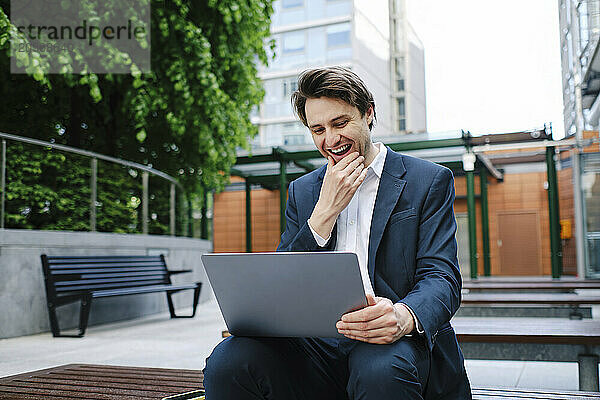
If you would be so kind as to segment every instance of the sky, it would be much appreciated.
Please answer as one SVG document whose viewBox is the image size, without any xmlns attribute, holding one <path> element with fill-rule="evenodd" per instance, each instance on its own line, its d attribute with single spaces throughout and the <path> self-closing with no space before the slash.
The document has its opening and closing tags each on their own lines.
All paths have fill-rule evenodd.
<svg viewBox="0 0 600 400">
<path fill-rule="evenodd" d="M 552 122 L 554 138 L 560 138 L 564 135 L 558 6 L 558 0 L 407 0 L 408 19 L 423 43 L 425 52 L 427 115 L 427 130 L 431 133 L 461 129 L 468 130 L 475 134 L 512 132 L 540 128 L 546 123 Z"/>
</svg>

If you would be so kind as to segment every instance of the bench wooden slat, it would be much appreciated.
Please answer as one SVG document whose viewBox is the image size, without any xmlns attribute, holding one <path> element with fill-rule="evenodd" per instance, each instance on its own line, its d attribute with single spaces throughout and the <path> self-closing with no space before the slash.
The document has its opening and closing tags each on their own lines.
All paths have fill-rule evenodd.
<svg viewBox="0 0 600 400">
<path fill-rule="evenodd" d="M 90 274 L 101 275 L 106 274 L 110 277 L 109 273 L 115 273 L 115 269 L 98 268 L 93 269 L 77 269 L 55 270 L 49 271 L 53 275 L 61 275 L 84 274 Z M 130 267 L 118 269 L 118 274 L 153 274 L 157 271 L 161 271 L 164 269 L 161 267 L 146 268 L 142 269 L 133 267 L 129 268 Z"/>
<path fill-rule="evenodd" d="M 198 385 L 187 384 L 187 385 L 168 382 L 161 383 L 154 380 L 148 380 L 145 382 L 141 382 L 133 380 L 121 381 L 113 381 L 114 378 L 106 379 L 91 379 L 87 380 L 76 377 L 55 376 L 57 377 L 34 377 L 27 379 L 27 382 L 34 383 L 39 383 L 47 385 L 64 385 L 66 381 L 70 386 L 77 387 L 86 387 L 93 386 L 97 388 L 120 389 L 142 390 L 147 391 L 169 392 L 176 391 L 184 392 L 196 389 Z"/>
<path fill-rule="evenodd" d="M 475 290 L 527 290 L 525 291 L 537 290 L 560 291 L 567 290 L 571 291 L 577 289 L 600 289 L 600 281 L 559 281 L 555 282 L 551 281 L 539 282 L 518 282 L 520 281 L 508 282 L 480 281 L 464 281 L 462 285 L 462 289 Z"/>
<path fill-rule="evenodd" d="M 161 259 L 160 255 L 158 256 L 153 256 L 139 255 L 135 256 L 121 255 L 113 255 L 111 256 L 48 256 L 48 261 L 54 263 L 58 263 L 62 262 L 67 263 L 71 262 L 76 263 L 81 263 L 85 261 L 102 262 L 111 262 L 117 260 L 124 260 L 132 262 L 137 262 L 156 261 Z"/>
<path fill-rule="evenodd" d="M 57 294 L 63 295 L 64 294 L 84 293 L 91 292 L 98 290 L 107 290 L 121 288 L 132 287 L 130 288 L 152 285 L 159 285 L 165 282 L 161 279 L 152 279 L 152 280 L 140 282 L 140 281 L 131 282 L 126 284 L 117 282 L 118 283 L 113 283 L 90 285 L 80 286 L 58 287 L 56 289 Z"/>
<path fill-rule="evenodd" d="M 462 295 L 462 304 L 537 304 L 560 305 L 600 304 L 600 295 L 595 296 L 589 295 L 581 295 L 573 293 L 483 293 L 478 292 L 474 293 L 467 293 Z"/>
<path fill-rule="evenodd" d="M 146 262 L 132 262 L 124 261 L 120 262 L 114 261 L 109 263 L 103 262 L 97 262 L 95 263 L 90 260 L 86 260 L 85 263 L 53 264 L 49 264 L 49 268 L 52 270 L 56 270 L 74 268 L 121 268 L 128 267 L 143 268 L 162 267 L 162 263 L 158 261 Z"/>
<path fill-rule="evenodd" d="M 98 291 L 93 293 L 92 297 L 96 298 L 107 297 L 129 294 L 160 292 L 163 291 L 174 291 L 190 289 L 194 289 L 196 287 L 195 283 L 190 285 L 160 285 L 144 287 L 134 288 L 127 288 L 108 290 Z"/>
<path fill-rule="evenodd" d="M 563 320 L 551 318 L 517 318 L 461 317 L 452 319 L 452 324 L 460 341 L 484 340 L 489 341 L 515 343 L 557 343 L 580 344 L 600 344 L 600 320 Z"/>
<path fill-rule="evenodd" d="M 500 399 L 504 400 L 515 399 L 535 399 L 572 400 L 583 400 L 600 399 L 600 394 L 591 392 L 567 391 L 534 390 L 489 388 L 472 388 L 473 400 L 482 399 Z"/>
<path fill-rule="evenodd" d="M 126 284 L 130 282 L 142 282 L 148 280 L 163 280 L 165 274 L 154 274 L 147 276 L 148 275 L 123 276 L 119 274 L 112 278 L 87 278 L 87 275 L 81 275 L 81 280 L 64 280 L 66 281 L 59 280 L 54 283 L 58 287 L 73 287 L 75 288 L 85 286 L 93 287 L 97 284 L 114 283 L 121 283 Z"/>
</svg>

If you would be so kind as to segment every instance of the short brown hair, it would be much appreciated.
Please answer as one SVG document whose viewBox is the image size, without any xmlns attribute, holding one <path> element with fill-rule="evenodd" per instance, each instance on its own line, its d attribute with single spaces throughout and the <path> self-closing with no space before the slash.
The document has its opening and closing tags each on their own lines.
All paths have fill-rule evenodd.
<svg viewBox="0 0 600 400">
<path fill-rule="evenodd" d="M 376 118 L 375 109 L 375 104 L 373 96 L 359 76 L 347 68 L 341 67 L 328 67 L 306 70 L 301 73 L 298 80 L 298 88 L 291 96 L 292 105 L 296 114 L 305 126 L 308 126 L 306 117 L 305 106 L 307 98 L 316 98 L 325 97 L 338 99 L 342 100 L 358 109 L 362 118 L 371 106 L 373 109 L 373 119 L 369 125 L 370 131 Z"/>
</svg>

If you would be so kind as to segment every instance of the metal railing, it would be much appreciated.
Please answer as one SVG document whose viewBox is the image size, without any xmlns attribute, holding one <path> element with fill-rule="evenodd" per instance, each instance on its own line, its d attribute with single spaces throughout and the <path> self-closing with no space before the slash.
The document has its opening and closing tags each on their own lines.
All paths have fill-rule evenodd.
<svg viewBox="0 0 600 400">
<path fill-rule="evenodd" d="M 170 235 L 175 237 L 175 207 L 176 187 L 183 188 L 179 182 L 173 177 L 163 172 L 145 165 L 97 153 L 68 146 L 44 141 L 0 132 L 2 157 L 0 167 L 0 229 L 5 229 L 6 169 L 6 156 L 7 140 L 19 142 L 58 150 L 79 155 L 90 158 L 91 162 L 91 172 L 90 187 L 91 191 L 90 200 L 90 231 L 96 231 L 97 182 L 98 160 L 101 160 L 118 164 L 142 171 L 142 233 L 148 234 L 149 192 L 149 178 L 150 174 L 157 176 L 170 182 Z"/>
</svg>

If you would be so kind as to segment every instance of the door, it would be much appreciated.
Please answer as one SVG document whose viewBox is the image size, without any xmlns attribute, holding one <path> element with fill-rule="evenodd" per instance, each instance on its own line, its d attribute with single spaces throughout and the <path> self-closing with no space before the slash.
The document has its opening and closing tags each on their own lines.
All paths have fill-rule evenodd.
<svg viewBox="0 0 600 400">
<path fill-rule="evenodd" d="M 539 219 L 537 211 L 504 211 L 498 213 L 498 246 L 500 258 L 500 275 L 527 275 L 534 276 L 543 274 L 541 260 Z"/>
</svg>

